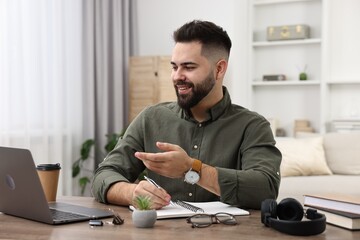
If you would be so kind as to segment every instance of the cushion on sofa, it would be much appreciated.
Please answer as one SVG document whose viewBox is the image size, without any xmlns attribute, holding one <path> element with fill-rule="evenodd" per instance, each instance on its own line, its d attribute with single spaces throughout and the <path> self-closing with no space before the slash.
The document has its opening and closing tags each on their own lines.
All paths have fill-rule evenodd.
<svg viewBox="0 0 360 240">
<path fill-rule="evenodd" d="M 332 173 L 326 162 L 324 150 L 323 145 L 323 137 L 312 137 L 310 138 L 302 138 L 298 139 L 294 138 L 276 138 L 276 145 L 281 152 L 282 153 L 281 174 L 282 177 L 291 176 L 297 176 L 320 175 L 328 175 Z"/>
<path fill-rule="evenodd" d="M 329 133 L 324 135 L 324 146 L 326 158 L 328 164 L 333 173 L 338 174 L 360 175 L 360 132 L 350 132 L 346 133 Z"/>
</svg>

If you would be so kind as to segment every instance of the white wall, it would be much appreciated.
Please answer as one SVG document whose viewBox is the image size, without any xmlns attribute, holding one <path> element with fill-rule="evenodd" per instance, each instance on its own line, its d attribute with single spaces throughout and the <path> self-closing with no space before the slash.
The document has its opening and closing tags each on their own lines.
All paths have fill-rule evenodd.
<svg viewBox="0 0 360 240">
<path fill-rule="evenodd" d="M 247 50 L 247 21 L 247 1 L 229 0 L 217 1 L 219 0 L 152 0 L 136 0 L 137 22 L 137 28 L 135 30 L 137 45 L 135 55 L 143 56 L 150 55 L 170 55 L 174 44 L 172 37 L 173 32 L 182 25 L 187 22 L 196 19 L 206 20 L 211 21 L 224 28 L 228 33 L 233 42 L 232 52 L 230 57 L 229 68 L 226 76 L 224 85 L 228 87 L 233 102 L 243 106 L 247 105 L 247 82 L 246 78 L 247 74 L 246 56 Z"/>
</svg>

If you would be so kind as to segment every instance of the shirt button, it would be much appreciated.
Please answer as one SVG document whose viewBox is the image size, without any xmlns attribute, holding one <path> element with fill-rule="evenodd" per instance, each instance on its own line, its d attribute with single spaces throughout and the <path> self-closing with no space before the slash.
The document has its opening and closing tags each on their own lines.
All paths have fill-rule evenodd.
<svg viewBox="0 0 360 240">
<path fill-rule="evenodd" d="M 198 127 L 201 128 L 202 126 L 201 122 L 200 124 L 199 122 Z"/>
<path fill-rule="evenodd" d="M 275 173 L 278 175 L 280 175 L 280 173 L 278 172 Z"/>
<path fill-rule="evenodd" d="M 196 149 L 199 147 L 196 145 L 194 145 L 193 148 Z"/>
<path fill-rule="evenodd" d="M 192 193 L 189 193 L 190 198 L 192 195 Z"/>
</svg>

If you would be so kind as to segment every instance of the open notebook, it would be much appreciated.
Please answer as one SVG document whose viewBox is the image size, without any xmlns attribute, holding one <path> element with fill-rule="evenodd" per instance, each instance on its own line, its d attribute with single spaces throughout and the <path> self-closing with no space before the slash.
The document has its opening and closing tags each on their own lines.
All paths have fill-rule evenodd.
<svg viewBox="0 0 360 240">
<path fill-rule="evenodd" d="M 157 219 L 177 218 L 188 217 L 198 213 L 215 214 L 220 212 L 224 212 L 229 213 L 235 215 L 247 215 L 251 214 L 247 211 L 218 201 L 210 202 L 186 202 L 177 200 L 174 204 L 166 206 L 161 209 L 157 210 Z M 132 210 L 135 208 L 131 205 L 130 208 Z"/>
</svg>

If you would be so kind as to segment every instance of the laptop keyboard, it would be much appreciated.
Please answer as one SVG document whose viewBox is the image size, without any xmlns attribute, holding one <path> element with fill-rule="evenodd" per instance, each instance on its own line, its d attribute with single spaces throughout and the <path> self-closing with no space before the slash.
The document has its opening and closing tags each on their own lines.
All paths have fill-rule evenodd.
<svg viewBox="0 0 360 240">
<path fill-rule="evenodd" d="M 61 211 L 59 210 L 50 208 L 50 210 L 52 214 L 54 220 L 65 220 L 72 219 L 70 220 L 77 219 L 84 219 L 82 218 L 87 217 L 89 216 L 74 213 Z"/>
</svg>

